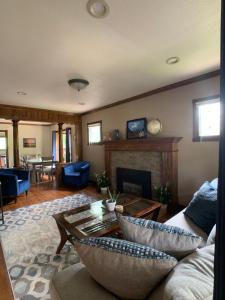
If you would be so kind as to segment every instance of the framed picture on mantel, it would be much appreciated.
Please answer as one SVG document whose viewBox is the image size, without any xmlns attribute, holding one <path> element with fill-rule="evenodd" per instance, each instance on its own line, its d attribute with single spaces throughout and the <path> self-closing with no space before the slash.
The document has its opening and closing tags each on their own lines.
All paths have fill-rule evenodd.
<svg viewBox="0 0 225 300">
<path fill-rule="evenodd" d="M 139 118 L 141 119 L 136 119 L 127 121 L 127 139 L 139 139 L 146 138 L 147 136 L 147 119 L 145 118 Z"/>
</svg>

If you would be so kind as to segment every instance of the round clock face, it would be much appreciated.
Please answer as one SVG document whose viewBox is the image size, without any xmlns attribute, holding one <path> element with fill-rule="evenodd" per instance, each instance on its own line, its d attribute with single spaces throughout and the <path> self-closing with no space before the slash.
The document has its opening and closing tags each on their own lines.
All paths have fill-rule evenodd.
<svg viewBox="0 0 225 300">
<path fill-rule="evenodd" d="M 160 133 L 162 129 L 162 125 L 159 119 L 154 119 L 150 121 L 149 122 L 147 127 L 150 134 L 155 135 L 159 134 Z"/>
</svg>

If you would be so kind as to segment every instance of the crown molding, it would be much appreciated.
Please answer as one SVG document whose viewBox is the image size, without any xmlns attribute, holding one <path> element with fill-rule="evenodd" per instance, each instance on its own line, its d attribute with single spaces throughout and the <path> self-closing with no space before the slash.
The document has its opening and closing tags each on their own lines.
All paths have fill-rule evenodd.
<svg viewBox="0 0 225 300">
<path fill-rule="evenodd" d="M 217 69 L 217 70 L 206 73 L 184 80 L 171 84 L 152 90 L 147 92 L 123 99 L 107 105 L 94 109 L 88 111 L 81 114 L 81 116 L 87 115 L 96 112 L 106 109 L 123 104 L 134 101 L 151 96 L 152 95 L 168 91 L 174 89 L 184 86 L 201 81 L 214 77 L 219 76 L 220 74 L 220 69 Z"/>
</svg>

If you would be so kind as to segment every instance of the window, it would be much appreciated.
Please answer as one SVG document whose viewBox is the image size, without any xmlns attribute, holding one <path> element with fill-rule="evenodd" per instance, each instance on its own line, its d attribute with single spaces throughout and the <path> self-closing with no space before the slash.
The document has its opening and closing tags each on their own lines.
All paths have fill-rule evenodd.
<svg viewBox="0 0 225 300">
<path fill-rule="evenodd" d="M 102 139 L 102 121 L 98 121 L 98 122 L 89 123 L 87 124 L 88 134 L 88 143 L 89 145 L 93 144 L 97 144 L 101 143 Z"/>
<path fill-rule="evenodd" d="M 204 141 L 217 140 L 219 139 L 220 131 L 220 99 L 218 95 L 215 96 L 193 100 L 193 141 Z"/>
</svg>

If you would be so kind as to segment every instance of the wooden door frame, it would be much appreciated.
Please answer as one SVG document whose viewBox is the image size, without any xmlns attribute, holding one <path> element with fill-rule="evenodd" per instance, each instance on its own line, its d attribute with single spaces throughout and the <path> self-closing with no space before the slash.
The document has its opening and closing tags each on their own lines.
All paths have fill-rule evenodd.
<svg viewBox="0 0 225 300">
<path fill-rule="evenodd" d="M 9 168 L 9 158 L 8 143 L 8 130 L 0 130 L 0 132 L 5 132 L 6 142 L 6 167 Z"/>
</svg>

